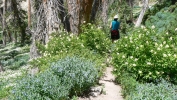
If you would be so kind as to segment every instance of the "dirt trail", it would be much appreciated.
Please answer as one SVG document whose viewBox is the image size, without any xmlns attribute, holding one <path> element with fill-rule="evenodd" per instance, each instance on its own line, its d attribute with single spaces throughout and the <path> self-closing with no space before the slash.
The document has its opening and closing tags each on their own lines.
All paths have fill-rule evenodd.
<svg viewBox="0 0 177 100">
<path fill-rule="evenodd" d="M 103 92 L 102 94 L 95 97 L 83 98 L 79 98 L 79 100 L 123 100 L 123 97 L 121 95 L 121 88 L 120 86 L 115 84 L 114 82 L 115 78 L 112 73 L 113 68 L 111 67 L 107 67 L 106 69 L 105 76 L 98 82 L 103 85 Z"/>
</svg>

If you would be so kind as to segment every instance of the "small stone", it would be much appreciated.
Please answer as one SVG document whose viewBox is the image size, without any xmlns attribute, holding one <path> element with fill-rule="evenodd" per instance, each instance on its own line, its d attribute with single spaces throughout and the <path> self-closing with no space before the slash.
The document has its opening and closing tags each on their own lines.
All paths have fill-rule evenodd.
<svg viewBox="0 0 177 100">
<path fill-rule="evenodd" d="M 94 97 L 97 97 L 99 95 L 97 93 L 93 92 L 91 92 L 90 95 Z"/>
</svg>

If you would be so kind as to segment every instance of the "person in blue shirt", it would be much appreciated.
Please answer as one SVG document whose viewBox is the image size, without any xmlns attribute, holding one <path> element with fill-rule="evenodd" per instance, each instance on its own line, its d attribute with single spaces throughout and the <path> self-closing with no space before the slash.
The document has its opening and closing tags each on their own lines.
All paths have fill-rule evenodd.
<svg viewBox="0 0 177 100">
<path fill-rule="evenodd" d="M 111 23 L 110 26 L 111 32 L 111 36 L 112 42 L 113 42 L 118 39 L 120 38 L 120 33 L 119 32 L 120 26 L 120 22 L 118 20 L 118 15 L 116 15 L 115 14 L 114 19 Z"/>
</svg>

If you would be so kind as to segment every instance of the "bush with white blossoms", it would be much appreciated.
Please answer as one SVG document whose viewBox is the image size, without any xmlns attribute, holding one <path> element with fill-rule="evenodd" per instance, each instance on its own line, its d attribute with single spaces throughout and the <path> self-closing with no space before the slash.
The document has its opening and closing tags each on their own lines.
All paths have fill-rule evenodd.
<svg viewBox="0 0 177 100">
<path fill-rule="evenodd" d="M 120 76 L 125 73 L 128 73 L 132 76 L 137 80 L 142 82 L 153 82 L 157 79 L 161 78 L 161 77 L 171 82 L 176 83 L 177 83 L 177 56 L 176 58 L 177 50 L 177 38 L 176 36 L 172 36 L 170 33 L 166 32 L 160 34 L 156 34 L 155 30 L 153 28 L 145 30 L 141 28 L 137 30 L 136 30 L 131 34 L 127 36 L 123 37 L 116 43 L 116 47 L 113 53 L 113 61 L 112 61 L 116 69 L 115 73 L 116 73 L 117 76 Z"/>
</svg>

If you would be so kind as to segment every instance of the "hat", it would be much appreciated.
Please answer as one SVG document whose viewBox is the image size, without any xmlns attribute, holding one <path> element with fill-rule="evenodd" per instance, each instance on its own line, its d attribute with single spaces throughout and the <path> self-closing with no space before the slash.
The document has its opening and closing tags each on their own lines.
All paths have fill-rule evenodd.
<svg viewBox="0 0 177 100">
<path fill-rule="evenodd" d="M 116 15 L 115 14 L 114 19 L 118 19 L 118 15 Z"/>
</svg>

